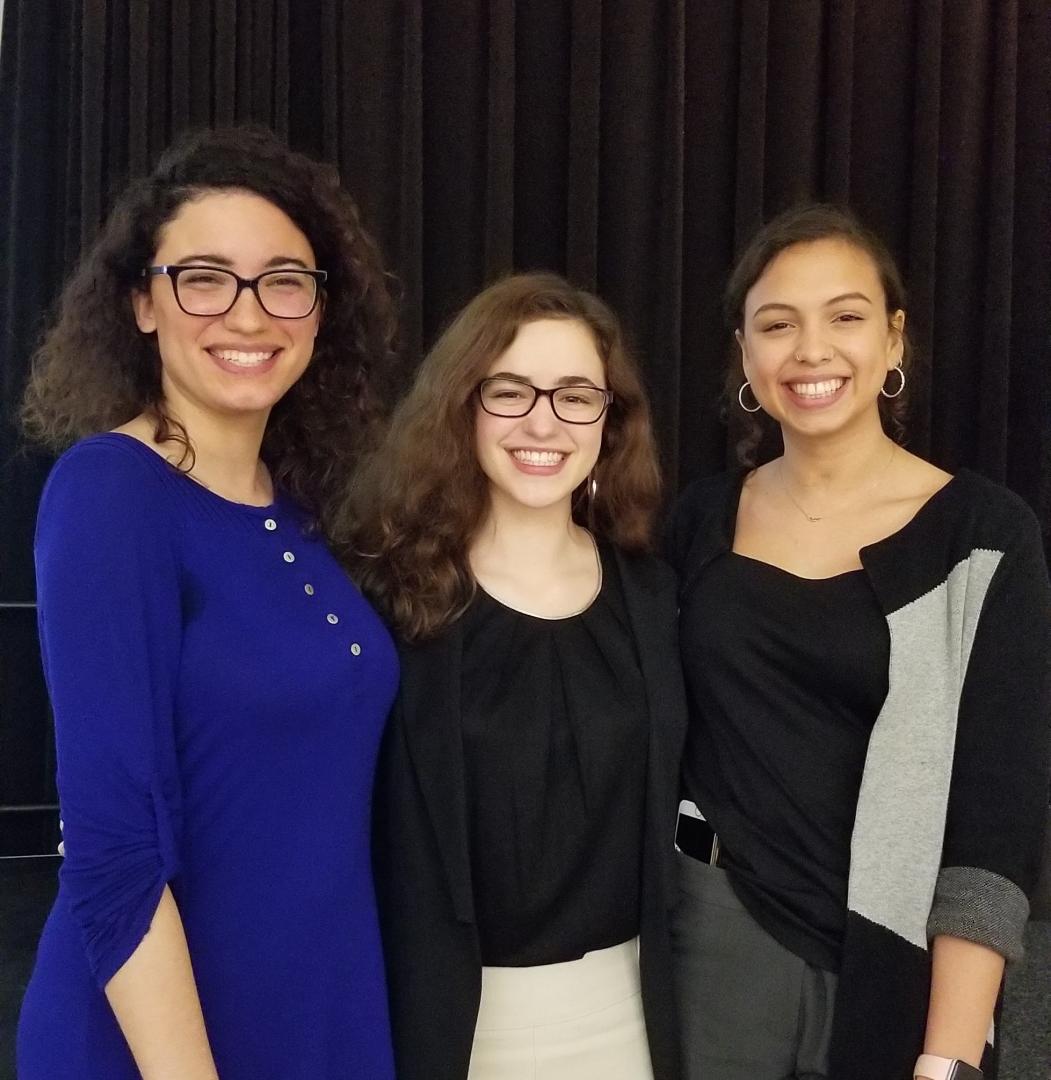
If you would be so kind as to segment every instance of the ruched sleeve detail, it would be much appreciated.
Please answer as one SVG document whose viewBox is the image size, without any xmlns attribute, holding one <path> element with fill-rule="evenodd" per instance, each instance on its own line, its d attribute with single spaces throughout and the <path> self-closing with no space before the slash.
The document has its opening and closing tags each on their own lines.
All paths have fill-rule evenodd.
<svg viewBox="0 0 1051 1080">
<path fill-rule="evenodd" d="M 177 875 L 180 808 L 173 725 L 173 700 L 181 637 L 180 584 L 173 529 L 167 518 L 162 491 L 166 478 L 133 451 L 112 441 L 81 443 L 61 459 L 46 485 L 38 521 L 36 547 L 39 623 L 44 666 L 55 719 L 59 793 L 63 823 L 65 858 L 61 873 L 64 901 L 79 927 L 89 967 L 102 988 L 132 954 L 148 930 L 165 884 Z"/>
</svg>

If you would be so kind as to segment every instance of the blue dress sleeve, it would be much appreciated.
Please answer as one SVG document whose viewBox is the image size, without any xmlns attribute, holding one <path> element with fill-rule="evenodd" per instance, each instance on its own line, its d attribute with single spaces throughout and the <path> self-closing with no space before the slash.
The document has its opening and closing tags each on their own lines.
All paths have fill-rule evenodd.
<svg viewBox="0 0 1051 1080">
<path fill-rule="evenodd" d="M 38 518 L 36 548 L 39 623 L 44 666 L 55 719 L 59 791 L 65 847 L 60 896 L 79 927 L 88 963 L 99 986 L 104 987 L 146 935 L 165 885 L 178 872 L 179 788 L 174 749 L 173 702 L 181 636 L 180 582 L 172 529 L 163 498 L 167 478 L 134 448 L 121 446 L 110 437 L 78 444 L 58 462 L 46 486 Z"/>
</svg>

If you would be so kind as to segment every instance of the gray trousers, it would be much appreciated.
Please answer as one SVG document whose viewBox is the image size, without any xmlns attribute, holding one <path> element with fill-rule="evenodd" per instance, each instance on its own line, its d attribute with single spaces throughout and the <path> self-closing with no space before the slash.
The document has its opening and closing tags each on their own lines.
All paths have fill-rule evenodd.
<svg viewBox="0 0 1051 1080">
<path fill-rule="evenodd" d="M 775 941 L 746 911 L 730 887 L 726 872 L 678 853 L 679 895 L 672 918 L 674 975 L 681 1013 L 685 1080 L 822 1080 L 826 1075 L 837 976 L 806 963 Z"/>
</svg>

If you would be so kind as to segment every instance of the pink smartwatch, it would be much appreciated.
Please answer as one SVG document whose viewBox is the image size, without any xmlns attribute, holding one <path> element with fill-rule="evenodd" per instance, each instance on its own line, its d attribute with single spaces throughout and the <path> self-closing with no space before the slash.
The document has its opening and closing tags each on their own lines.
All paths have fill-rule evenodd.
<svg viewBox="0 0 1051 1080">
<path fill-rule="evenodd" d="M 918 1058 L 914 1071 L 914 1076 L 928 1078 L 932 1080 L 983 1080 L 983 1074 L 981 1070 L 957 1059 L 951 1059 L 934 1055 L 924 1054 Z"/>
</svg>

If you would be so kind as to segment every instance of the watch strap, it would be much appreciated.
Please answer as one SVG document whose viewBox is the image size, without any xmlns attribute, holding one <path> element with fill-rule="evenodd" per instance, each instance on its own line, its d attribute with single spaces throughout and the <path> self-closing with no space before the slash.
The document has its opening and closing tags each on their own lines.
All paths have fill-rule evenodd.
<svg viewBox="0 0 1051 1080">
<path fill-rule="evenodd" d="M 923 1054 L 918 1058 L 914 1071 L 914 1076 L 930 1078 L 930 1080 L 983 1080 L 983 1074 L 981 1070 L 957 1059 L 951 1059 L 935 1055 Z"/>
</svg>

